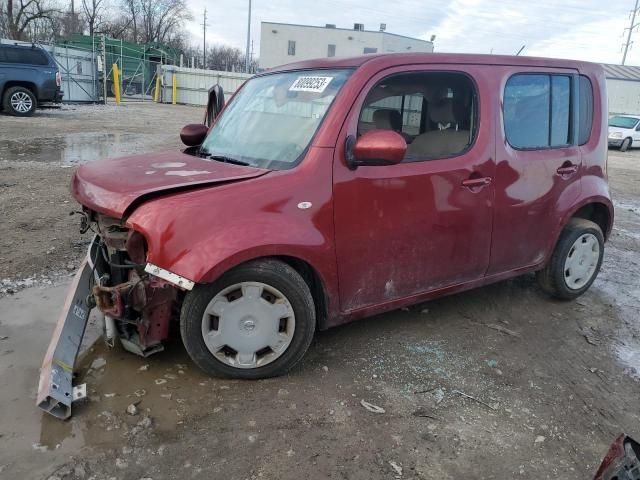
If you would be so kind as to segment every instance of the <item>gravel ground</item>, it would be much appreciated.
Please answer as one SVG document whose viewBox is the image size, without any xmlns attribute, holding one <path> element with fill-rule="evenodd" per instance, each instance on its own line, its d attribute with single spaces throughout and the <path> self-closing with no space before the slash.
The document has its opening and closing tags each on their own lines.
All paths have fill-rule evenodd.
<svg viewBox="0 0 640 480">
<path fill-rule="evenodd" d="M 201 109 L 133 103 L 122 107 L 81 107 L 42 112 L 32 119 L 0 118 L 0 213 L 2 220 L 0 276 L 0 340 L 0 477 L 70 479 L 269 478 L 310 478 L 389 479 L 467 478 L 590 479 L 613 439 L 621 430 L 640 439 L 640 413 L 636 402 L 640 394 L 640 269 L 640 152 L 610 152 L 609 173 L 616 206 L 616 225 L 606 251 L 602 272 L 588 293 L 575 302 L 556 302 L 543 295 L 530 275 L 382 315 L 319 333 L 301 366 L 285 377 L 251 382 L 209 379 L 194 367 L 177 339 L 162 353 L 146 360 L 96 343 L 83 357 L 78 380 L 88 382 L 90 397 L 66 423 L 42 415 L 33 404 L 37 372 L 56 317 L 45 313 L 59 311 L 68 279 L 83 253 L 87 239 L 78 235 L 77 220 L 67 214 L 76 208 L 66 189 L 76 159 L 179 147 L 178 128 L 201 118 Z M 369 411 L 368 404 L 384 408 L 384 414 Z"/>
</svg>

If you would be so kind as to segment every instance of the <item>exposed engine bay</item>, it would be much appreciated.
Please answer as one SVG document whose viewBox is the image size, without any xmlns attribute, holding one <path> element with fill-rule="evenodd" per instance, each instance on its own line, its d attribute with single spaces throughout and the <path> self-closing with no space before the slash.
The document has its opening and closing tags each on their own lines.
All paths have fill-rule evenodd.
<svg viewBox="0 0 640 480">
<path fill-rule="evenodd" d="M 96 234 L 97 249 L 92 260 L 94 268 L 94 284 L 92 291 L 95 305 L 105 316 L 106 337 L 108 342 L 113 342 L 115 335 L 119 337 L 124 348 L 143 357 L 162 350 L 162 341 L 168 337 L 170 320 L 178 317 L 178 309 L 181 298 L 180 290 L 170 283 L 145 271 L 147 247 L 144 237 L 139 233 L 124 226 L 121 221 L 86 209 L 82 214 L 81 230 L 93 230 Z"/>
</svg>

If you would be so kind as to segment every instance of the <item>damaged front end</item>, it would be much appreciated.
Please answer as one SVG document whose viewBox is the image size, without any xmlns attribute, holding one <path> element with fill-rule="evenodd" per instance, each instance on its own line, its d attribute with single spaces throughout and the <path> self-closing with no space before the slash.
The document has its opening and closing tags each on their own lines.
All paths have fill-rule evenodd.
<svg viewBox="0 0 640 480">
<path fill-rule="evenodd" d="M 37 401 L 38 406 L 50 414 L 63 419 L 71 416 L 71 402 L 82 397 L 82 389 L 73 387 L 73 370 L 91 310 L 96 306 L 104 316 L 106 342 L 112 347 L 117 336 L 124 349 L 141 356 L 147 356 L 163 350 L 163 341 L 169 336 L 169 326 L 172 318 L 177 318 L 183 291 L 193 289 L 193 282 L 146 262 L 147 251 L 146 242 L 141 234 L 124 226 L 121 221 L 86 209 L 83 213 L 82 230 L 93 229 L 96 233 L 91 243 L 87 257 L 74 279 L 61 316 L 57 324 L 41 369 Z"/>
</svg>

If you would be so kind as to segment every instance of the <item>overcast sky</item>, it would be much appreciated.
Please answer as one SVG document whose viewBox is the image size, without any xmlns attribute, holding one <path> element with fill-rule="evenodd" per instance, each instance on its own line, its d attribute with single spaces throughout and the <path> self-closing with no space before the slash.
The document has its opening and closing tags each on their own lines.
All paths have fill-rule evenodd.
<svg viewBox="0 0 640 480">
<path fill-rule="evenodd" d="M 526 45 L 523 54 L 578 59 L 610 63 L 620 63 L 622 55 L 623 31 L 630 23 L 629 14 L 634 5 L 634 0 L 387 0 L 253 0 L 252 19 L 252 34 L 255 55 L 259 56 L 260 21 L 268 21 L 316 25 L 335 24 L 339 27 L 352 28 L 353 23 L 364 23 L 366 30 L 377 30 L 380 23 L 386 23 L 389 32 L 428 40 L 435 33 L 435 51 L 478 53 L 515 54 L 522 45 Z M 207 44 L 224 43 L 245 49 L 248 0 L 188 0 L 195 20 L 189 25 L 194 45 L 202 45 L 202 12 L 207 6 Z M 628 55 L 627 64 L 640 66 L 640 33 L 636 33 L 637 42 Z"/>
</svg>

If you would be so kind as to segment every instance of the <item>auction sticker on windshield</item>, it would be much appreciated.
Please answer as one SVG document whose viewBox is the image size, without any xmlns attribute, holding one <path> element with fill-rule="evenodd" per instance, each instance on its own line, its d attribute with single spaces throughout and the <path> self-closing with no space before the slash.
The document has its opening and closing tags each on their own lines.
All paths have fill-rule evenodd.
<svg viewBox="0 0 640 480">
<path fill-rule="evenodd" d="M 314 92 L 319 93 L 323 92 L 334 77 L 318 76 L 301 76 L 296 79 L 289 89 L 289 91 L 293 91 Z"/>
</svg>

